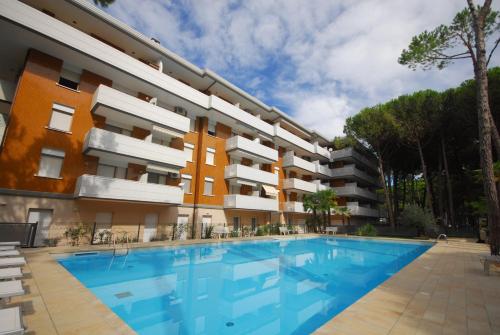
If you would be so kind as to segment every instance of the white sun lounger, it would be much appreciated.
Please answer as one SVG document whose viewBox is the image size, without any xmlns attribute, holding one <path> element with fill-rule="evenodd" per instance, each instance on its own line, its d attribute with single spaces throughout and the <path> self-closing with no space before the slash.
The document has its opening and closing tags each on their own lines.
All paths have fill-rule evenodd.
<svg viewBox="0 0 500 335">
<path fill-rule="evenodd" d="M 22 282 L 19 280 L 15 280 L 11 281 L 4 281 L 0 282 L 0 299 L 13 297 L 14 296 L 24 295 L 26 293 L 25 292 L 22 286 Z"/>
<path fill-rule="evenodd" d="M 23 335 L 25 330 L 23 325 L 21 311 L 20 307 L 13 307 L 0 310 L 0 335 Z"/>
<path fill-rule="evenodd" d="M 5 251 L 0 251 L 0 257 L 9 257 L 18 256 L 20 255 L 19 251 L 15 250 L 9 250 Z"/>
<path fill-rule="evenodd" d="M 0 242 L 0 246 L 20 246 L 20 242 L 18 241 L 10 241 L 6 242 Z"/>
<path fill-rule="evenodd" d="M 2 251 L 15 250 L 15 246 L 0 246 L 0 251 Z"/>
<path fill-rule="evenodd" d="M 0 258 L 0 268 L 5 267 L 11 267 L 25 265 L 26 263 L 25 258 L 23 257 L 8 257 L 6 258 Z"/>
<path fill-rule="evenodd" d="M 285 235 L 289 234 L 289 229 L 288 231 L 287 227 L 279 227 L 280 236 L 281 235 Z"/>
<path fill-rule="evenodd" d="M 17 267 L 13 268 L 0 268 L 0 280 L 4 280 L 11 279 L 21 278 L 23 275 L 21 268 Z"/>
</svg>

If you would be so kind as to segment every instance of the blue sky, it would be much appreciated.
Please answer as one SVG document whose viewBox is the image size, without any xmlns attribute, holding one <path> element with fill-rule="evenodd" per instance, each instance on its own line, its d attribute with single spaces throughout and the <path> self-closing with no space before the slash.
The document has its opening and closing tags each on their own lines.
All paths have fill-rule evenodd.
<svg viewBox="0 0 500 335">
<path fill-rule="evenodd" d="M 442 23 L 449 23 L 456 12 L 465 7 L 466 0 L 351 0 L 252 0 L 248 1 L 228 0 L 181 0 L 177 1 L 155 0 L 115 0 L 114 4 L 104 10 L 147 36 L 158 38 L 163 45 L 200 67 L 211 69 L 246 91 L 256 96 L 269 105 L 278 107 L 306 126 L 330 137 L 341 135 L 345 118 L 358 112 L 361 108 L 385 101 L 393 97 L 420 89 L 429 88 L 440 90 L 458 85 L 462 81 L 472 76 L 472 66 L 468 59 L 441 71 L 412 71 L 396 63 L 401 50 L 407 46 L 412 36 L 424 30 L 430 30 Z M 492 61 L 492 65 L 500 65 L 499 51 Z"/>
</svg>

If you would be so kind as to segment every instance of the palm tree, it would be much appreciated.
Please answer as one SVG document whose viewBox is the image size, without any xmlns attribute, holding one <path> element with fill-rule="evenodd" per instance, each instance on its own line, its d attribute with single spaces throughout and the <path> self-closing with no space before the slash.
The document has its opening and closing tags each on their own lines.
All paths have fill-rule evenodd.
<svg viewBox="0 0 500 335">
<path fill-rule="evenodd" d="M 316 192 L 312 194 L 310 194 L 304 195 L 303 200 L 303 206 L 305 211 L 308 212 L 312 212 L 313 216 L 313 224 L 314 232 L 317 232 L 317 226 L 318 220 L 317 216 L 318 210 L 320 210 L 320 200 Z"/>
<path fill-rule="evenodd" d="M 344 219 L 346 218 L 350 219 L 349 218 L 351 217 L 351 211 L 348 207 L 344 206 L 342 206 L 335 209 L 336 214 L 341 215 L 342 219 L 342 223 L 344 226 Z M 348 220 L 348 224 L 349 222 L 349 220 Z"/>
<path fill-rule="evenodd" d="M 331 226 L 331 217 L 332 209 L 335 211 L 337 204 L 335 192 L 331 189 L 325 189 L 327 190 L 318 191 L 317 193 L 320 200 L 320 207 L 323 212 L 325 216 L 328 215 L 328 225 Z M 326 226 L 326 220 L 324 220 L 324 226 Z"/>
</svg>

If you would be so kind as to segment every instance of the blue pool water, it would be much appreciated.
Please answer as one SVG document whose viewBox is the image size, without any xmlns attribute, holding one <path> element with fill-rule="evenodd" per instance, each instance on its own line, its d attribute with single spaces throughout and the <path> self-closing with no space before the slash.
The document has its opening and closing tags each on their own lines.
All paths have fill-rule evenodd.
<svg viewBox="0 0 500 335">
<path fill-rule="evenodd" d="M 227 243 L 170 248 L 136 249 L 127 256 L 113 257 L 111 253 L 92 255 L 63 257 L 57 260 L 140 335 L 156 334 L 307 334 L 313 331 L 395 273 L 431 247 L 431 243 L 406 243 L 340 238 L 314 238 L 281 241 L 277 240 Z"/>
</svg>

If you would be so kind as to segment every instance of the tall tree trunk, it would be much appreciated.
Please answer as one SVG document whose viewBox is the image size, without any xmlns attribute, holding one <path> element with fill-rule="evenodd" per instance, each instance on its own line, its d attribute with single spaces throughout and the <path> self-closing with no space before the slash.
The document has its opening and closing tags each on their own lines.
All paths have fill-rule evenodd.
<svg viewBox="0 0 500 335">
<path fill-rule="evenodd" d="M 407 185 L 407 174 L 403 174 L 403 189 L 402 206 L 402 210 L 404 210 L 406 201 Z"/>
<path fill-rule="evenodd" d="M 313 208 L 313 222 L 314 232 L 317 233 L 317 224 L 318 226 L 317 213 L 316 208 Z"/>
<path fill-rule="evenodd" d="M 474 5 L 472 0 L 467 0 L 473 19 L 475 38 L 476 59 L 474 69 L 476 84 L 476 92 L 479 133 L 479 146 L 484 189 L 488 210 L 488 218 L 490 250 L 492 255 L 499 255 L 500 249 L 500 208 L 498 196 L 494 178 L 492 146 L 491 132 L 492 120 L 488 97 L 488 85 L 485 40 L 484 31 L 486 16 L 490 13 L 491 0 L 486 0 L 483 6 L 478 8 Z"/>
<path fill-rule="evenodd" d="M 331 207 L 329 207 L 328 210 L 328 225 L 331 226 L 332 226 L 331 219 Z"/>
<path fill-rule="evenodd" d="M 381 155 L 377 155 L 378 161 L 378 165 L 380 177 L 381 182 L 383 187 L 385 199 L 388 215 L 390 225 L 393 229 L 395 227 L 395 223 L 394 218 L 393 211 L 389 194 L 388 185 L 387 187 L 386 180 L 384 170 L 383 161 Z M 377 150 L 378 153 L 381 150 Z"/>
<path fill-rule="evenodd" d="M 438 154 L 438 171 L 437 175 L 438 185 L 437 189 L 438 203 L 438 211 L 442 226 L 444 227 L 448 224 L 447 223 L 444 207 L 444 203 L 443 194 L 444 194 L 443 179 L 442 173 L 443 169 L 443 165 L 442 156 Z"/>
<path fill-rule="evenodd" d="M 423 176 L 425 184 L 426 190 L 426 205 L 431 212 L 434 217 L 432 195 L 430 186 L 430 182 L 428 177 L 427 172 L 425 161 L 421 145 L 420 140 L 417 140 L 417 146 L 419 154 Z"/>
<path fill-rule="evenodd" d="M 500 160 L 500 136 L 494 120 L 490 110 L 490 117 L 491 127 L 492 141 L 494 145 L 496 151 L 497 159 Z"/>
<path fill-rule="evenodd" d="M 411 203 L 417 203 L 416 196 L 415 176 L 413 172 L 411 175 L 411 196 L 412 200 Z"/>
<path fill-rule="evenodd" d="M 446 152 L 444 137 L 442 135 L 441 140 L 441 145 L 443 160 L 445 174 L 447 190 L 448 201 L 449 215 L 449 224 L 455 227 L 455 215 L 454 204 L 453 199 L 454 199 L 452 187 L 449 170 L 447 157 Z"/>
<path fill-rule="evenodd" d="M 399 177 L 397 172 L 395 170 L 393 173 L 393 186 L 394 190 L 393 195 L 393 206 L 396 219 L 399 215 L 399 189 L 398 191 L 399 183 Z"/>
</svg>

